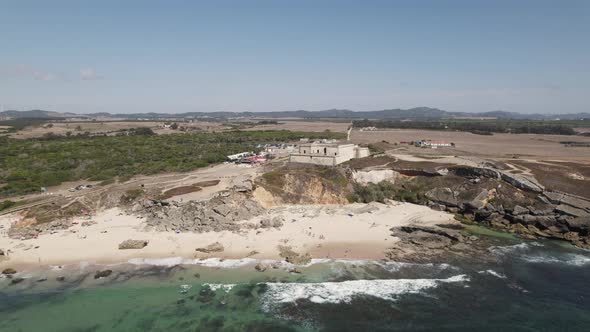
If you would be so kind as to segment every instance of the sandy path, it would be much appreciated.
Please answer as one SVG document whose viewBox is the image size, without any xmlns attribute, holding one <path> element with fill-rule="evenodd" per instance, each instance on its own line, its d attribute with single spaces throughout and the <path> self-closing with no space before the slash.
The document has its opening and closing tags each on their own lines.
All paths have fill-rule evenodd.
<svg viewBox="0 0 590 332">
<path fill-rule="evenodd" d="M 189 259 L 214 257 L 229 258 L 244 258 L 254 250 L 260 253 L 252 258 L 263 259 L 279 259 L 277 245 L 288 245 L 298 252 L 310 252 L 314 258 L 333 258 L 378 259 L 383 257 L 383 251 L 398 239 L 389 236 L 391 227 L 412 224 L 430 224 L 446 222 L 456 222 L 450 214 L 432 210 L 427 207 L 405 203 L 392 206 L 375 204 L 377 211 L 360 213 L 366 204 L 355 204 L 344 206 L 292 206 L 272 209 L 269 213 L 271 217 L 280 215 L 286 220 L 281 228 L 250 230 L 240 234 L 229 232 L 192 233 L 148 232 L 143 230 L 142 219 L 120 213 L 118 209 L 103 211 L 92 219 L 96 224 L 84 227 L 79 224 L 56 233 L 43 235 L 36 239 L 24 240 L 9 239 L 5 233 L 0 234 L 0 248 L 10 251 L 10 260 L 0 263 L 0 267 L 35 267 L 51 265 L 62 265 L 81 262 L 106 263 L 125 262 L 133 258 L 157 258 L 180 257 Z M 127 239 L 149 240 L 149 245 L 142 250 L 118 250 L 118 244 Z M 225 246 L 224 252 L 212 254 L 199 253 L 194 250 L 217 241 Z M 16 215 L 0 217 L 0 226 L 6 231 Z"/>
</svg>

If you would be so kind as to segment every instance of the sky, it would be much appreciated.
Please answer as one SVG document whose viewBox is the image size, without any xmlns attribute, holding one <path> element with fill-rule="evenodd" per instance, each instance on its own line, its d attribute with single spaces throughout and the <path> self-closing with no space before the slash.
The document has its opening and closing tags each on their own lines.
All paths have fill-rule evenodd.
<svg viewBox="0 0 590 332">
<path fill-rule="evenodd" d="M 501 110 L 525 113 L 565 113 L 590 112 L 590 0 L 532 1 L 435 0 L 431 1 L 323 0 L 228 1 L 132 0 L 51 0 L 0 0 L 0 106 L 4 109 L 39 109 L 81 113 L 102 112 L 121 113 L 125 112 L 258 111 L 319 110 L 337 108 L 361 111 L 426 106 L 452 111 L 477 112 Z"/>
</svg>

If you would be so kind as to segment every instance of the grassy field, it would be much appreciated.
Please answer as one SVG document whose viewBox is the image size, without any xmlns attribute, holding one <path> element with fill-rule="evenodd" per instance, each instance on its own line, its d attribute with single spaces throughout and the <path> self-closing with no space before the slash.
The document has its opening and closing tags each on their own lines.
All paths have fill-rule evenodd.
<svg viewBox="0 0 590 332">
<path fill-rule="evenodd" d="M 342 138 L 344 134 L 328 133 L 315 133 L 280 131 L 258 131 L 240 132 L 186 134 L 113 136 L 99 137 L 76 137 L 66 138 L 17 140 L 4 137 L 0 138 L 0 198 L 40 191 L 42 187 L 56 186 L 64 182 L 83 179 L 93 181 L 108 181 L 114 179 L 124 180 L 139 174 L 147 175 L 165 172 L 185 172 L 226 160 L 227 155 L 245 151 L 256 151 L 256 145 L 262 143 L 285 142 L 305 137 L 312 138 Z"/>
<path fill-rule="evenodd" d="M 403 121 L 381 120 L 377 121 L 365 120 L 359 120 L 352 122 L 355 128 L 369 127 L 386 128 L 409 129 L 441 130 L 470 132 L 482 135 L 489 135 L 493 133 L 534 134 L 576 135 L 575 127 L 590 127 L 590 120 L 541 120 L 487 119 L 483 120 L 479 119 L 441 119 L 439 120 L 417 121 Z"/>
<path fill-rule="evenodd" d="M 590 137 L 534 134 L 495 134 L 491 136 L 474 134 L 466 132 L 410 129 L 387 129 L 374 131 L 365 131 L 353 130 L 351 134 L 352 143 L 362 143 L 369 144 L 386 141 L 392 144 L 398 143 L 398 147 L 406 154 L 425 155 L 449 155 L 476 156 L 490 158 L 532 158 L 586 162 L 590 162 L 590 148 L 584 147 L 566 147 L 561 141 L 574 141 L 590 143 Z M 432 149 L 412 147 L 406 144 L 399 144 L 401 142 L 418 141 L 419 140 L 435 140 L 455 143 L 455 147 Z"/>
</svg>

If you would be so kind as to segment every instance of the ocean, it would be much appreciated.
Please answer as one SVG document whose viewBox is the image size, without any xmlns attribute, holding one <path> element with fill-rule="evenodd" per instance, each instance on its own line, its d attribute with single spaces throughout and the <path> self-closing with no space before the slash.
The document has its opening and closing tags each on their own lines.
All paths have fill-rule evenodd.
<svg viewBox="0 0 590 332">
<path fill-rule="evenodd" d="M 556 241 L 504 240 L 481 257 L 456 257 L 447 261 L 427 264 L 371 261 L 329 260 L 313 260 L 311 264 L 298 268 L 300 273 L 289 272 L 292 267 L 285 263 L 261 273 L 254 270 L 255 260 L 218 260 L 194 261 L 175 258 L 133 261 L 111 266 L 96 266 L 88 263 L 20 273 L 23 281 L 13 286 L 8 278 L 0 279 L 0 331 L 348 331 L 588 331 L 590 324 L 590 253 Z M 95 271 L 106 268 L 114 270 L 108 278 L 94 279 Z M 55 279 L 61 276 L 66 277 L 62 282 Z"/>
</svg>

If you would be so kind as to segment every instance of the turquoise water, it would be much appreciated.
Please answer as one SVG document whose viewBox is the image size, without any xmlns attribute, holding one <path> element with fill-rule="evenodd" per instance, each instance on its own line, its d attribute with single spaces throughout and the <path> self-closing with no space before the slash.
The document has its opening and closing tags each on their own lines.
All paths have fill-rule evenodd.
<svg viewBox="0 0 590 332">
<path fill-rule="evenodd" d="M 253 270 L 253 263 L 245 261 L 225 262 L 224 267 L 188 265 L 183 266 L 121 265 L 107 267 L 114 271 L 110 277 L 94 280 L 94 272 L 105 267 L 89 266 L 72 266 L 62 269 L 26 271 L 19 275 L 27 279 L 15 286 L 7 279 L 0 279 L 0 331 L 307 331 L 381 331 L 470 330 L 496 331 L 503 329 L 514 331 L 587 331 L 590 321 L 590 253 L 547 242 L 510 243 L 492 248 L 486 257 L 463 258 L 436 264 L 417 264 L 358 261 L 316 261 L 310 266 L 301 268 L 301 274 L 289 273 L 287 265 L 261 273 Z M 61 282 L 54 279 L 65 275 L 66 280 Z M 38 282 L 39 277 L 46 277 L 48 281 Z M 189 289 L 183 294 L 182 285 Z"/>
</svg>

